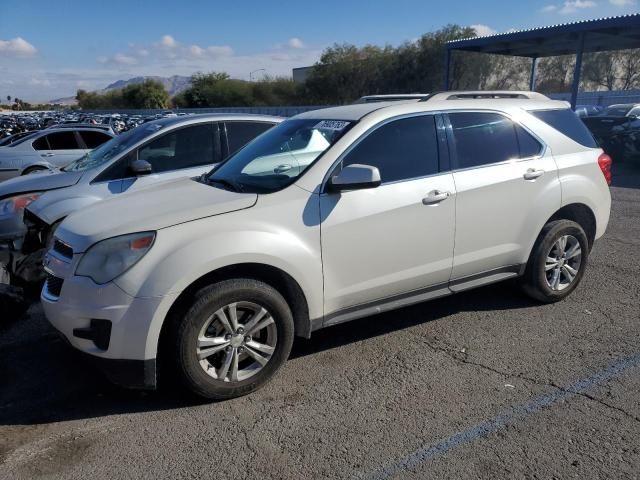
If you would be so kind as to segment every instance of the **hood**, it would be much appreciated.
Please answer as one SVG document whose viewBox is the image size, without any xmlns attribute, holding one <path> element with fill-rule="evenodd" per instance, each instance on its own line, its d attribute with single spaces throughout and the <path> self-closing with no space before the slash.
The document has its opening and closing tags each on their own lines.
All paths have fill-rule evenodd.
<svg viewBox="0 0 640 480">
<path fill-rule="evenodd" d="M 77 184 L 84 172 L 63 172 L 59 170 L 47 171 L 38 172 L 23 176 L 13 178 L 0 183 L 0 199 L 18 194 L 24 193 L 44 191 L 66 187 Z"/>
<path fill-rule="evenodd" d="M 144 231 L 158 230 L 178 224 L 252 207 L 257 202 L 257 194 L 231 192 L 200 183 L 188 177 L 156 184 L 138 191 L 123 194 L 117 197 L 100 202 L 71 214 L 56 231 L 56 236 L 73 247 L 75 252 L 83 252 L 95 242 L 119 235 Z"/>
</svg>

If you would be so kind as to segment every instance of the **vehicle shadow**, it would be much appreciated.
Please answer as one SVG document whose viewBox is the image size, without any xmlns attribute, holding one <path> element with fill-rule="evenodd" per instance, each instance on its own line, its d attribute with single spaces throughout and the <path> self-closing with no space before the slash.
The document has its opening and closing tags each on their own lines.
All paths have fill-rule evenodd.
<svg viewBox="0 0 640 480">
<path fill-rule="evenodd" d="M 87 363 L 47 326 L 47 333 L 37 338 L 7 345 L 0 350 L 0 425 L 34 425 L 123 414 L 178 409 L 205 403 L 186 394 L 176 387 L 165 386 L 156 392 L 128 390 L 110 385 L 91 364 Z M 463 311 L 509 310 L 529 307 L 534 304 L 508 282 L 471 291 L 331 327 L 314 333 L 312 339 L 296 339 L 290 358 L 300 358 L 429 322 Z M 46 323 L 43 318 L 36 318 L 37 322 Z"/>
</svg>

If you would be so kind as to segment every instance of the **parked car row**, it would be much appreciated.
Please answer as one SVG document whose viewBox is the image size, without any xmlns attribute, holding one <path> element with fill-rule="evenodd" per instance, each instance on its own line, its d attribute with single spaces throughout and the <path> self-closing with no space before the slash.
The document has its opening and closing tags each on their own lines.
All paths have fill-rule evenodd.
<svg viewBox="0 0 640 480">
<path fill-rule="evenodd" d="M 124 114 L 117 113 L 109 114 L 98 114 L 70 111 L 63 111 L 59 112 L 29 112 L 0 115 L 0 146 L 13 142 L 12 136 L 46 128 L 57 127 L 69 124 L 79 124 L 105 127 L 117 134 L 131 129 L 143 123 L 162 118 L 188 115 L 184 113 L 177 114 L 169 111 L 152 115 Z"/>
</svg>

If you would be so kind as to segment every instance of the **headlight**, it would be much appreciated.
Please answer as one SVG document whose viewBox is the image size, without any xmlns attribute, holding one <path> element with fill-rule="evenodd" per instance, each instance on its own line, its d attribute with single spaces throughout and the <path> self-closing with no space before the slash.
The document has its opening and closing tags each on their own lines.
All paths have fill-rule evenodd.
<svg viewBox="0 0 640 480">
<path fill-rule="evenodd" d="M 110 238 L 99 242 L 90 247 L 81 260 L 76 271 L 76 275 L 89 277 L 99 284 L 105 284 L 121 275 L 134 265 L 150 250 L 154 242 L 156 234 L 155 232 L 142 232 Z"/>
<path fill-rule="evenodd" d="M 20 213 L 32 202 L 38 198 L 41 194 L 41 192 L 36 192 L 32 193 L 24 194 L 0 200 L 0 218 L 4 219 Z"/>
</svg>

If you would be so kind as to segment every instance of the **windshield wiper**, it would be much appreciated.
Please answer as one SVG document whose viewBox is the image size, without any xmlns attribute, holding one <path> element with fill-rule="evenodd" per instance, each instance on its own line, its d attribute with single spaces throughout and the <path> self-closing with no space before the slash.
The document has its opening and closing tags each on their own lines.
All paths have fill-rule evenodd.
<svg viewBox="0 0 640 480">
<path fill-rule="evenodd" d="M 237 192 L 242 192 L 242 186 L 240 185 L 225 179 L 220 179 L 208 177 L 207 182 L 208 184 L 217 183 L 217 184 L 225 186 L 227 190 L 231 189 L 232 191 Z"/>
</svg>

